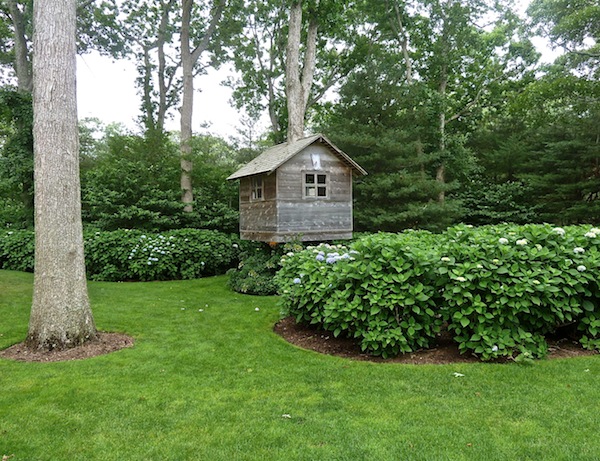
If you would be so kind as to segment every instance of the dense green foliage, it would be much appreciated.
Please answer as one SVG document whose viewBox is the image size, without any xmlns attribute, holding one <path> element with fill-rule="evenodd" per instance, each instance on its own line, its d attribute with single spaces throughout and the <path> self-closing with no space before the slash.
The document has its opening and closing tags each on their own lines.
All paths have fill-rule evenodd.
<svg viewBox="0 0 600 461">
<path fill-rule="evenodd" d="M 271 247 L 264 243 L 256 242 L 255 244 L 246 244 L 246 250 L 240 254 L 240 262 L 237 268 L 230 269 L 227 273 L 229 276 L 229 285 L 234 291 L 245 294 L 260 295 L 273 295 L 277 293 L 277 285 L 274 279 L 277 272 L 280 268 L 280 261 L 283 254 L 283 247 Z"/>
<path fill-rule="evenodd" d="M 193 213 L 185 213 L 180 202 L 179 177 L 180 172 L 178 148 L 175 141 L 166 135 L 141 136 L 125 131 L 122 127 L 113 125 L 105 126 L 96 119 L 84 119 L 80 126 L 82 207 L 82 217 L 84 225 L 98 229 L 109 230 L 132 228 L 155 232 L 180 228 L 199 228 L 217 230 L 230 233 L 238 230 L 238 201 L 236 184 L 225 180 L 236 168 L 236 152 L 227 142 L 211 136 L 198 136 L 192 140 L 193 158 L 197 165 L 193 173 L 197 202 Z M 9 100 L 15 107 L 8 105 L 0 112 L 0 136 L 4 135 L 5 143 L 0 145 L 0 226 L 16 229 L 33 227 L 33 148 L 31 130 L 31 98 L 18 92 L 0 92 L 0 97 Z"/>
<path fill-rule="evenodd" d="M 134 337 L 135 347 L 99 357 L 62 363 L 21 363 L 0 358 L 0 455 L 15 461 L 186 460 L 235 461 L 282 460 L 398 461 L 467 460 L 512 461 L 519 459 L 596 461 L 600 443 L 597 432 L 600 368 L 598 356 L 542 361 L 528 366 L 468 363 L 441 365 L 412 365 L 349 360 L 299 349 L 273 333 L 273 325 L 280 316 L 277 298 L 245 296 L 228 290 L 225 276 L 188 281 L 145 283 L 89 282 L 90 299 L 99 330 L 124 332 Z M 20 341 L 26 336 L 33 275 L 0 270 L 0 350 Z"/>
<path fill-rule="evenodd" d="M 322 131 L 370 173 L 355 183 L 355 230 L 396 232 L 408 228 L 439 231 L 459 222 L 474 224 L 550 222 L 559 225 L 586 223 L 600 225 L 600 101 L 598 35 L 600 8 L 591 0 L 534 0 L 526 13 L 518 15 L 510 1 L 373 0 L 369 2 L 318 2 L 319 35 L 314 85 L 308 98 L 310 131 Z M 283 74 L 289 5 L 284 2 L 229 3 L 210 48 L 215 64 L 230 56 L 241 77 L 230 80 L 236 105 L 247 110 L 243 148 L 206 134 L 193 140 L 194 213 L 184 213 L 180 205 L 178 135 L 165 132 L 164 123 L 179 97 L 178 59 L 169 59 L 170 47 L 176 40 L 181 10 L 175 3 L 146 0 L 140 3 L 88 2 L 81 12 L 81 50 L 96 48 L 117 57 L 132 55 L 139 64 L 142 116 L 140 120 L 141 136 L 109 127 L 90 132 L 84 119 L 81 135 L 84 223 L 105 230 L 132 228 L 155 231 L 189 227 L 235 232 L 237 227 L 237 189 L 224 178 L 266 146 L 259 140 L 283 140 L 287 117 Z M 32 226 L 30 98 L 5 87 L 0 95 L 0 226 L 18 229 Z M 0 65 L 14 65 L 14 25 L 7 5 L 0 6 L 0 36 L 7 37 L 0 48 Z M 548 39 L 559 55 L 551 64 L 542 61 L 532 42 L 537 36 Z M 206 30 L 210 5 L 194 5 L 194 41 Z M 271 134 L 256 132 L 256 119 L 269 112 Z M 29 32 L 29 1 L 18 1 Z M 317 3 L 305 2 L 306 18 L 313 17 Z M 337 98 L 323 97 L 334 87 Z"/>
<path fill-rule="evenodd" d="M 10 87 L 0 88 L 0 227 L 5 223 L 11 223 L 16 228 L 24 228 L 31 227 L 33 223 L 33 138 L 32 129 L 33 119 L 32 100 L 30 94 L 19 92 Z"/>
<path fill-rule="evenodd" d="M 87 158 L 82 176 L 82 200 L 84 225 L 88 223 L 100 229 L 109 230 L 129 228 L 157 231 L 187 227 L 221 230 L 225 232 L 237 231 L 238 216 L 237 209 L 237 193 L 235 184 L 226 183 L 225 179 L 234 169 L 231 149 L 225 142 L 209 136 L 196 138 L 193 143 L 194 156 L 197 166 L 194 172 L 195 195 L 199 201 L 193 213 L 185 213 L 180 202 L 179 179 L 180 169 L 177 145 L 167 137 L 143 137 L 126 133 L 112 132 L 109 128 L 96 149 L 96 156 Z"/>
<path fill-rule="evenodd" d="M 13 231 L 0 231 L 0 269 L 4 269 L 33 272 L 34 267 L 34 235 L 33 231 L 27 230 L 15 230 Z"/>
<path fill-rule="evenodd" d="M 190 279 L 223 274 L 238 263 L 241 243 L 237 237 L 210 230 L 183 229 L 167 231 L 162 233 L 146 233 L 140 230 L 91 231 L 84 234 L 87 275 L 92 280 L 119 281 L 146 281 Z M 34 233 L 30 231 L 3 231 L 0 235 L 0 269 L 18 270 L 32 272 L 34 268 Z"/>
<path fill-rule="evenodd" d="M 442 326 L 450 330 L 462 353 L 469 351 L 486 360 L 502 357 L 543 357 L 547 351 L 545 336 L 572 324 L 585 348 L 600 348 L 600 289 L 598 284 L 600 261 L 600 229 L 585 227 L 555 228 L 549 225 L 506 225 L 477 228 L 461 225 L 449 229 L 440 236 L 423 231 L 398 234 L 380 234 L 362 238 L 348 247 L 323 245 L 287 255 L 278 276 L 285 310 L 302 322 L 317 324 L 337 335 L 343 334 L 358 338 L 363 349 L 377 355 L 391 356 L 433 346 Z"/>
</svg>

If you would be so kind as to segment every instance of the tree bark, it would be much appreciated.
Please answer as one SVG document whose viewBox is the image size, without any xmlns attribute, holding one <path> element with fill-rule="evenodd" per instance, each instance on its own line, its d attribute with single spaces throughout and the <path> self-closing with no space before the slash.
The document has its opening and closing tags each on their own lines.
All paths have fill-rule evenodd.
<svg viewBox="0 0 600 461">
<path fill-rule="evenodd" d="M 256 58 L 263 77 L 267 84 L 267 89 L 268 111 L 271 124 L 271 131 L 274 133 L 278 133 L 283 130 L 280 124 L 280 120 L 276 105 L 276 94 L 273 73 L 276 57 L 276 49 L 275 42 L 277 34 L 277 30 L 270 36 L 269 59 L 269 67 L 267 68 L 263 61 L 261 53 L 261 45 L 259 35 L 255 25 L 253 31 L 253 37 L 256 50 Z"/>
<path fill-rule="evenodd" d="M 170 83 L 167 78 L 166 71 L 166 60 L 165 47 L 167 30 L 171 9 L 176 0 L 170 0 L 166 3 L 161 2 L 161 11 L 162 9 L 161 19 L 158 30 L 157 39 L 158 67 L 159 102 L 158 107 L 156 128 L 161 134 L 164 130 L 164 126 L 166 117 L 166 113 L 168 109 L 167 94 Z"/>
<path fill-rule="evenodd" d="M 304 126 L 307 108 L 313 81 L 316 63 L 316 41 L 318 34 L 318 23 L 316 15 L 311 16 L 308 27 L 306 47 L 303 62 L 301 67 L 300 48 L 302 25 L 302 0 L 295 0 L 290 8 L 289 19 L 289 25 L 286 62 L 286 90 L 288 113 L 288 128 L 287 139 L 289 143 L 296 141 L 304 136 Z"/>
<path fill-rule="evenodd" d="M 194 94 L 193 70 L 201 55 L 207 50 L 213 35 L 222 16 L 225 5 L 225 0 L 216 0 L 209 25 L 197 47 L 192 52 L 190 44 L 190 29 L 193 0 L 182 0 L 181 52 L 183 79 L 183 88 L 180 125 L 181 126 L 180 143 L 181 156 L 180 160 L 181 174 L 180 184 L 181 188 L 181 198 L 185 212 L 192 212 L 194 198 L 193 194 L 192 173 L 193 169 L 191 141 L 192 137 L 193 98 Z"/>
<path fill-rule="evenodd" d="M 446 139 L 446 123 L 445 103 L 441 109 L 439 115 L 439 142 L 440 164 L 436 171 L 436 180 L 441 186 L 440 191 L 438 194 L 438 203 L 445 203 L 445 192 L 446 174 L 445 163 Z M 446 66 L 442 65 L 442 72 L 440 84 L 438 89 L 439 93 L 442 97 L 442 100 L 445 101 L 448 79 Z"/>
<path fill-rule="evenodd" d="M 398 2 L 394 0 L 392 6 L 394 14 L 390 16 L 390 22 L 392 30 L 394 31 L 401 47 L 403 59 L 405 66 L 405 77 L 407 85 L 411 87 L 414 82 L 413 73 L 413 65 L 409 50 L 409 37 L 405 28 Z M 415 142 L 417 160 L 419 165 L 419 169 L 421 178 L 425 179 L 426 175 L 425 169 L 423 143 L 420 134 Z M 411 111 L 416 112 L 414 105 Z"/>
<path fill-rule="evenodd" d="M 76 96 L 76 0 L 35 0 L 34 5 L 34 49 L 33 76 L 34 122 L 35 236 L 35 268 L 33 300 L 27 340 L 27 346 L 38 349 L 61 349 L 77 346 L 95 337 L 96 330 L 88 299 L 84 260 L 79 175 L 79 150 Z"/>
<path fill-rule="evenodd" d="M 17 87 L 19 91 L 31 93 L 33 85 L 32 80 L 32 75 L 31 64 L 29 58 L 29 52 L 25 29 L 25 20 L 16 0 L 9 0 L 8 3 L 9 12 L 13 23 L 15 44 L 14 42 L 15 59 L 14 64 L 17 77 Z"/>
<path fill-rule="evenodd" d="M 143 89 L 142 94 L 143 121 L 147 131 L 152 133 L 156 132 L 157 127 L 154 114 L 154 107 L 152 101 L 152 77 L 151 73 L 152 69 L 152 65 L 150 59 L 150 48 L 146 47 L 143 47 L 144 65 L 144 72 L 141 79 Z"/>
<path fill-rule="evenodd" d="M 194 0 L 182 0 L 182 9 L 181 48 L 183 79 L 183 90 L 181 110 L 181 118 L 180 122 L 181 126 L 180 143 L 181 156 L 180 160 L 181 172 L 181 178 L 180 182 L 181 192 L 181 199 L 184 206 L 184 212 L 193 212 L 193 196 L 192 173 L 193 165 L 191 157 L 192 153 L 191 141 L 192 135 L 193 95 L 193 67 L 194 65 L 190 48 L 190 31 L 191 11 Z"/>
</svg>

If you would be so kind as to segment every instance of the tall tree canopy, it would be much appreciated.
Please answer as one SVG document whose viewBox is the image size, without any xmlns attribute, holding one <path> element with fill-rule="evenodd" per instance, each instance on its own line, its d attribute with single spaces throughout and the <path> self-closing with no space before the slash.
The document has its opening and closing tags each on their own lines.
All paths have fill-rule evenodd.
<svg viewBox="0 0 600 461">
<path fill-rule="evenodd" d="M 270 131 L 274 142 L 283 142 L 292 131 L 292 137 L 301 136 L 309 110 L 322 100 L 329 89 L 338 84 L 345 78 L 354 65 L 355 32 L 360 26 L 355 13 L 357 2 L 340 2 L 333 0 L 275 0 L 268 2 L 251 0 L 246 3 L 246 15 L 248 19 L 233 53 L 233 62 L 240 75 L 239 80 L 231 79 L 230 84 L 234 89 L 233 99 L 238 108 L 245 108 L 251 117 L 258 117 L 263 110 L 268 112 L 270 123 Z M 290 104 L 293 109 L 290 115 Z"/>
<path fill-rule="evenodd" d="M 521 37 L 518 18 L 499 2 L 461 1 L 445 1 L 401 2 L 397 0 L 380 0 L 374 8 L 371 1 L 366 11 L 365 44 L 365 57 L 341 92 L 341 102 L 334 108 L 329 126 L 330 134 L 371 173 L 356 189 L 359 227 L 392 230 L 408 226 L 442 227 L 460 216 L 459 202 L 447 202 L 447 195 L 473 174 L 476 165 L 475 158 L 467 143 L 471 133 L 486 112 L 492 110 L 504 100 L 503 89 L 511 80 L 521 78 L 536 60 L 532 45 Z"/>
</svg>

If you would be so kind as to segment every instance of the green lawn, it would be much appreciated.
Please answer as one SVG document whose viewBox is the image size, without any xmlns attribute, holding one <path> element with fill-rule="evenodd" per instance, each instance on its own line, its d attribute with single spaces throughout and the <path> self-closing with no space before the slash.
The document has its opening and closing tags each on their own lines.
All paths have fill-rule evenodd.
<svg viewBox="0 0 600 461">
<path fill-rule="evenodd" d="M 600 356 L 540 362 L 530 366 L 489 364 L 425 365 L 421 366 L 356 362 L 297 349 L 274 334 L 271 328 L 280 316 L 276 298 L 242 296 L 227 289 L 225 276 L 192 281 L 148 283 L 89 283 L 89 290 L 96 321 L 100 330 L 126 332 L 137 339 L 134 348 L 87 360 L 58 363 L 19 363 L 0 359 L 0 457 L 14 455 L 10 461 L 33 460 L 378 460 L 600 460 Z M 22 340 L 26 334 L 33 275 L 0 270 L 0 350 Z"/>
</svg>

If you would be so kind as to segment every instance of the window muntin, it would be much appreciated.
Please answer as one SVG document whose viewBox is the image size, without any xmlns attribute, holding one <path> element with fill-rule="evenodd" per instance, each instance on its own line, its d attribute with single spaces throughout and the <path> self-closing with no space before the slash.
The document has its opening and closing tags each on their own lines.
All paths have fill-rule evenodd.
<svg viewBox="0 0 600 461">
<path fill-rule="evenodd" d="M 255 176 L 251 178 L 251 193 L 250 197 L 252 201 L 257 201 L 264 200 L 264 195 L 263 191 L 264 189 L 262 176 Z"/>
<path fill-rule="evenodd" d="M 321 173 L 304 173 L 304 198 L 309 198 L 322 199 L 328 197 L 328 181 L 327 174 Z"/>
</svg>

